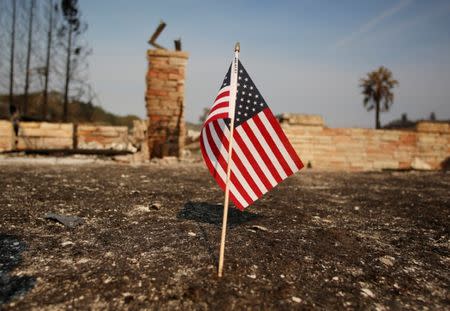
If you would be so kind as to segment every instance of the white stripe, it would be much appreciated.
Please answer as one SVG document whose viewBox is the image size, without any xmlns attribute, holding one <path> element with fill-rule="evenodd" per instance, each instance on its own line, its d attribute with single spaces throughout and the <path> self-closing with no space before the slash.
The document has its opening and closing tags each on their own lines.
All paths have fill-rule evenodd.
<svg viewBox="0 0 450 311">
<path fill-rule="evenodd" d="M 228 107 L 223 107 L 225 108 L 220 108 L 214 111 L 209 115 L 208 116 L 208 117 L 205 122 L 205 125 L 209 120 L 210 119 L 219 114 L 224 113 L 228 113 Z"/>
<path fill-rule="evenodd" d="M 236 141 L 233 145 L 233 152 L 237 152 L 236 153 L 240 159 L 254 181 L 263 195 L 265 193 L 268 191 L 267 189 L 262 182 L 257 174 L 238 144 Z M 229 130 L 225 123 L 222 119 L 218 119 L 218 123 L 224 133 L 226 137 L 229 137 Z"/>
<path fill-rule="evenodd" d="M 276 132 L 267 118 L 264 112 L 260 112 L 258 115 L 260 119 L 265 126 L 267 130 L 285 159 L 293 173 L 297 172 L 299 170 L 298 169 L 295 163 L 286 149 Z"/>
<path fill-rule="evenodd" d="M 240 183 L 249 196 L 251 197 L 253 201 L 257 200 L 258 198 L 249 185 L 247 181 L 243 176 L 241 172 L 237 167 L 233 160 L 231 163 L 231 171 L 233 172 Z M 225 146 L 221 141 L 212 123 L 209 123 L 209 127 L 211 134 L 211 135 L 216 146 L 219 150 L 223 158 L 227 160 L 228 162 L 228 152 L 225 147 Z"/>
<path fill-rule="evenodd" d="M 210 161 L 214 167 L 215 171 L 217 171 L 221 179 L 225 182 L 226 180 L 226 173 L 222 168 L 211 149 L 207 139 L 207 135 L 205 129 L 206 128 L 203 128 L 202 133 L 203 145 Z M 248 204 L 245 200 L 237 190 L 232 182 L 230 180 L 230 190 L 241 205 L 246 206 L 248 206 Z"/>
<path fill-rule="evenodd" d="M 226 103 L 228 103 L 230 98 L 230 96 L 226 96 L 224 97 L 223 97 L 214 102 L 213 107 L 212 105 L 211 109 L 215 107 L 215 106 L 225 102 Z"/>
<path fill-rule="evenodd" d="M 247 122 L 248 126 L 249 125 L 257 139 L 260 144 L 263 148 L 270 159 L 272 163 L 282 179 L 288 178 L 286 173 L 279 162 L 277 158 L 274 154 L 269 145 L 264 137 L 261 133 L 257 125 L 255 124 L 253 119 L 249 119 Z"/>
<path fill-rule="evenodd" d="M 230 85 L 229 85 L 227 86 L 226 86 L 219 90 L 218 95 L 226 91 L 230 91 Z"/>
<path fill-rule="evenodd" d="M 257 163 L 260 167 L 262 171 L 269 181 L 273 187 L 277 185 L 277 183 L 270 171 L 254 146 L 250 139 L 249 139 L 242 126 L 237 126 L 236 130 L 239 134 L 251 153 L 254 157 Z"/>
</svg>

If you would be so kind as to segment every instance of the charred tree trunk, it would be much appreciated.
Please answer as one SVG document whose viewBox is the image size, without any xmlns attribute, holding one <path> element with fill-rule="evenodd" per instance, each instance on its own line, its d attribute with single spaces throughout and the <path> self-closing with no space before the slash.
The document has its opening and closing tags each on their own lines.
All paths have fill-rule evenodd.
<svg viewBox="0 0 450 311">
<path fill-rule="evenodd" d="M 15 40 L 16 8 L 16 0 L 12 0 L 13 15 L 12 18 L 11 40 L 10 61 L 9 94 L 9 109 L 10 115 L 14 115 L 15 114 L 17 109 L 13 101 L 14 81 L 14 62 L 15 44 Z"/>
<path fill-rule="evenodd" d="M 64 94 L 63 113 L 63 121 L 67 123 L 68 117 L 68 99 L 69 87 L 71 71 L 71 64 L 72 44 L 72 40 L 73 26 L 69 23 L 68 40 L 67 52 L 66 67 L 65 88 Z"/>
<path fill-rule="evenodd" d="M 45 78 L 44 91 L 43 98 L 42 115 L 44 120 L 48 119 L 47 118 L 48 110 L 48 92 L 50 64 L 51 49 L 52 41 L 53 19 L 53 0 L 50 0 L 49 23 L 47 42 L 46 60 L 45 69 Z"/>
<path fill-rule="evenodd" d="M 28 37 L 27 56 L 26 61 L 25 80 L 24 95 L 24 99 L 22 111 L 23 114 L 26 115 L 28 111 L 29 93 L 30 68 L 32 41 L 33 22 L 34 12 L 35 0 L 31 0 L 30 6 L 29 19 Z"/>
</svg>

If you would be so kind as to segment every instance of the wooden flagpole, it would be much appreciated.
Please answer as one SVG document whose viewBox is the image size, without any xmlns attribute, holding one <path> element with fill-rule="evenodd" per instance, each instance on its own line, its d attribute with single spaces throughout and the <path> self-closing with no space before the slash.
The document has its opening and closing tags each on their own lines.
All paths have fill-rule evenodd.
<svg viewBox="0 0 450 311">
<path fill-rule="evenodd" d="M 235 53 L 230 74 L 230 101 L 229 106 L 230 108 L 229 113 L 231 121 L 230 124 L 230 129 L 229 144 L 228 153 L 227 172 L 227 176 L 225 188 L 225 196 L 224 203 L 223 218 L 221 238 L 220 251 L 218 271 L 218 277 L 222 277 L 223 273 L 224 256 L 226 235 L 227 221 L 229 201 L 229 196 L 230 178 L 231 170 L 232 148 L 233 141 L 234 121 L 235 106 L 237 89 L 238 65 L 239 54 L 240 50 L 240 45 L 238 41 L 235 46 Z"/>
</svg>

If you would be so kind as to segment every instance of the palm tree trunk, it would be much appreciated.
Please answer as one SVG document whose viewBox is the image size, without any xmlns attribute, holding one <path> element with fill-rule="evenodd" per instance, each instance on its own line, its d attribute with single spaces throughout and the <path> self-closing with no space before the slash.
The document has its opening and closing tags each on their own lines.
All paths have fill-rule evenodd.
<svg viewBox="0 0 450 311">
<path fill-rule="evenodd" d="M 378 101 L 376 102 L 375 113 L 375 117 L 376 129 L 380 129 L 380 115 L 379 117 L 380 111 L 380 102 Z"/>
</svg>

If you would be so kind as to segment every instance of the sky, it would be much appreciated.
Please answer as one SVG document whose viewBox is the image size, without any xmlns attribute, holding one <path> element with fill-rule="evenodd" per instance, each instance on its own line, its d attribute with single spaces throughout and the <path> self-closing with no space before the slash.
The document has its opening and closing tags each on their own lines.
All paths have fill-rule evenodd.
<svg viewBox="0 0 450 311">
<path fill-rule="evenodd" d="M 211 106 L 232 58 L 235 41 L 241 44 L 240 59 L 268 104 L 275 114 L 287 112 L 322 115 L 328 127 L 374 127 L 374 112 L 367 112 L 363 106 L 359 80 L 369 72 L 382 65 L 388 67 L 399 82 L 399 87 L 394 90 L 395 98 L 390 111 L 381 114 L 381 123 L 385 124 L 407 113 L 409 119 L 427 119 L 433 111 L 438 119 L 450 119 L 450 0 L 417 0 L 323 1 L 319 0 L 279 1 L 251 0 L 247 1 L 147 0 L 115 0 L 105 1 L 79 0 L 82 14 L 89 27 L 86 35 L 94 53 L 90 57 L 90 80 L 98 95 L 98 103 L 107 110 L 123 115 L 132 113 L 145 118 L 145 76 L 147 69 L 146 50 L 153 47 L 146 43 L 162 19 L 168 24 L 156 42 L 173 50 L 173 40 L 181 37 L 183 48 L 189 55 L 186 77 L 185 111 L 187 121 L 197 122 L 203 108 Z"/>
</svg>

